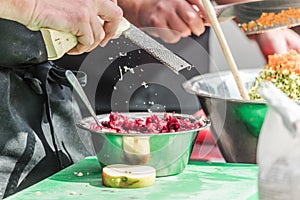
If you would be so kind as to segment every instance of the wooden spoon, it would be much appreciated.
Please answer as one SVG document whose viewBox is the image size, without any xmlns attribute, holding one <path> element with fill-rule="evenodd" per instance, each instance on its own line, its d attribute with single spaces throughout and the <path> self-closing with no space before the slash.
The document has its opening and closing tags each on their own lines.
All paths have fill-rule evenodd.
<svg viewBox="0 0 300 200">
<path fill-rule="evenodd" d="M 206 10 L 206 11 L 211 23 L 211 25 L 215 32 L 220 45 L 228 64 L 233 75 L 235 81 L 239 90 L 242 99 L 247 100 L 249 99 L 248 93 L 247 93 L 245 88 L 242 82 L 235 62 L 227 42 L 223 33 L 215 12 L 214 8 L 210 1 L 211 0 L 202 0 L 203 5 Z"/>
</svg>

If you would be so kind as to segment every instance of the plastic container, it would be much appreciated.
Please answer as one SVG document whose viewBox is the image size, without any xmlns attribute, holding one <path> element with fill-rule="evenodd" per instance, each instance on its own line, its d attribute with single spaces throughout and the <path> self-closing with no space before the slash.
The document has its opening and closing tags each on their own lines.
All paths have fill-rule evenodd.
<svg viewBox="0 0 300 200">
<path fill-rule="evenodd" d="M 260 93 L 265 100 L 267 101 L 269 108 L 260 133 L 257 150 L 257 160 L 259 168 L 259 179 L 258 183 L 259 197 L 262 200 L 270 199 L 271 200 L 292 200 L 300 198 L 300 116 L 300 106 L 291 100 L 272 84 L 264 84 L 260 89 Z"/>
</svg>

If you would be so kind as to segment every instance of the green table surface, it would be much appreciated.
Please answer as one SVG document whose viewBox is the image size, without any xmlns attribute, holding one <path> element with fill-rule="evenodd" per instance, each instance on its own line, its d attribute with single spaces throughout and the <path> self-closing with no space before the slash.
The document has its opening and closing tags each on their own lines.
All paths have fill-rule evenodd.
<svg viewBox="0 0 300 200">
<path fill-rule="evenodd" d="M 178 199 L 183 200 L 196 199 L 207 200 L 205 199 L 214 200 L 244 200 L 246 199 L 251 200 L 258 199 L 257 185 L 258 169 L 257 165 L 252 164 L 220 163 L 190 162 L 183 173 L 173 176 L 156 178 L 155 184 L 149 187 L 134 189 L 119 189 L 106 187 L 102 185 L 100 167 L 95 157 L 89 157 L 81 161 L 38 183 L 26 189 L 7 198 L 8 200 L 60 199 L 64 200 L 71 199 L 81 200 L 94 199 L 111 199 L 134 200 L 140 199 L 161 200 L 174 200 Z"/>
</svg>

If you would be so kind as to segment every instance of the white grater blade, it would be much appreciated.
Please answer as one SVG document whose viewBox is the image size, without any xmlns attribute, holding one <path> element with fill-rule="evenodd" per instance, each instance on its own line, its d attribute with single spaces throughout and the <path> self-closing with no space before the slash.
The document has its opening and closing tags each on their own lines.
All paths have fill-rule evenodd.
<svg viewBox="0 0 300 200">
<path fill-rule="evenodd" d="M 153 56 L 176 73 L 178 74 L 180 70 L 182 70 L 186 68 L 189 69 L 193 66 L 192 65 L 183 59 L 178 56 L 161 44 L 152 38 L 141 30 L 134 26 L 134 25 L 130 24 L 130 28 L 124 31 L 122 34 L 127 38 Z"/>
</svg>

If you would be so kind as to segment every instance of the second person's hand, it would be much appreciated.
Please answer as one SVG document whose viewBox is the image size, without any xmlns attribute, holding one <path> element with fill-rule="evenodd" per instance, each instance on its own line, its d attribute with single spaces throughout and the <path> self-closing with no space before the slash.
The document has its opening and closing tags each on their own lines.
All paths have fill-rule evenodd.
<svg viewBox="0 0 300 200">
<path fill-rule="evenodd" d="M 175 43 L 181 39 L 179 38 L 190 36 L 188 35 L 194 34 L 198 36 L 204 32 L 205 28 L 205 22 L 207 18 L 206 12 L 205 12 L 200 0 L 145 0 L 141 1 L 129 0 L 119 0 L 119 5 L 123 8 L 125 17 L 134 24 L 139 27 L 147 27 L 146 31 L 148 31 L 152 36 L 159 37 L 164 41 L 170 43 Z M 195 5 L 198 9 L 194 9 Z"/>
<path fill-rule="evenodd" d="M 293 49 L 299 52 L 300 52 L 300 36 L 296 32 L 291 29 L 280 29 L 276 30 L 272 30 L 259 34 L 255 35 L 249 38 L 256 40 L 257 43 L 262 53 L 267 60 L 268 55 L 271 55 L 276 53 L 279 54 L 285 53 L 289 50 Z"/>
</svg>

